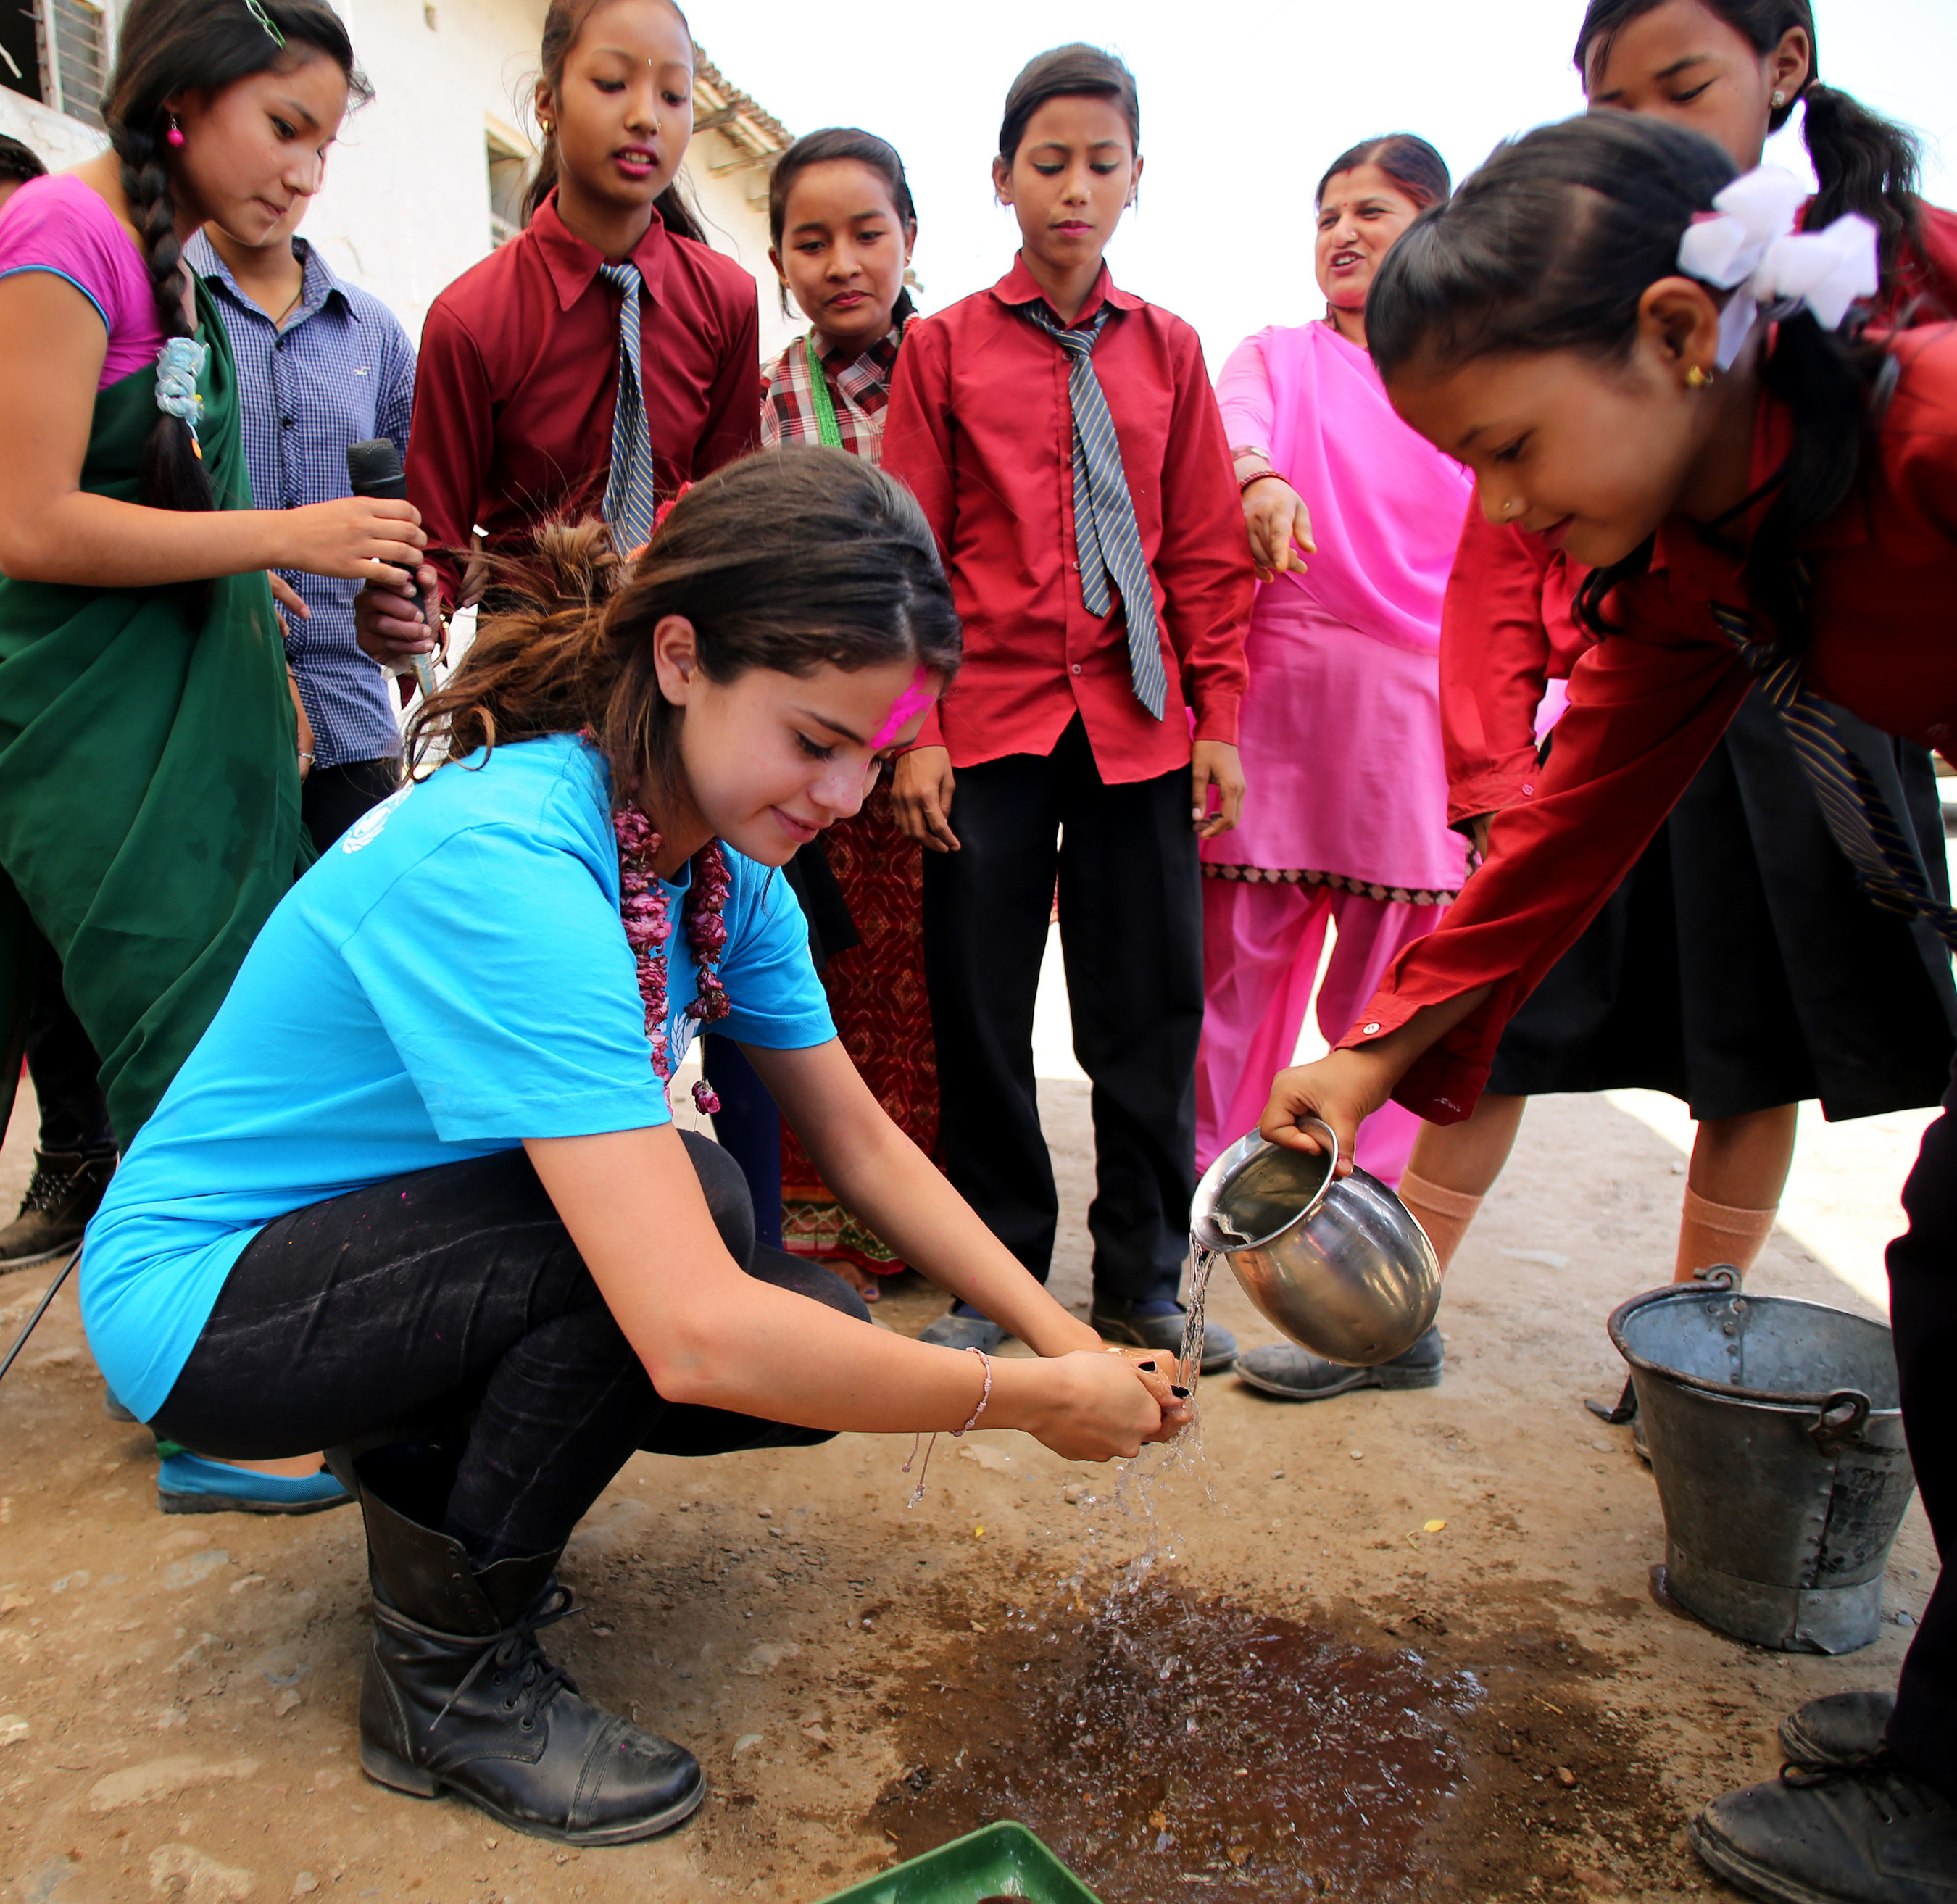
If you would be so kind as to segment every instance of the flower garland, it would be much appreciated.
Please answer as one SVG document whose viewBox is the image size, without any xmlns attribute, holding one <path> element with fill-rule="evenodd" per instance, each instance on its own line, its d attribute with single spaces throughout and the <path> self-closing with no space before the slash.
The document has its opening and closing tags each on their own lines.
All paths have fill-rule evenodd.
<svg viewBox="0 0 1957 1904">
<path fill-rule="evenodd" d="M 663 1084 L 670 1079 L 674 1066 L 666 1029 L 668 947 L 672 933 L 667 894 L 652 868 L 662 838 L 637 805 L 628 805 L 615 811 L 612 819 L 620 855 L 621 915 L 627 939 L 634 954 L 655 1073 Z M 694 875 L 684 906 L 684 925 L 699 974 L 697 997 L 687 1008 L 688 1016 L 706 1025 L 727 1017 L 732 1005 L 714 966 L 724 954 L 728 935 L 723 913 L 731 881 L 720 843 L 714 840 L 694 858 Z M 718 1096 L 703 1079 L 693 1086 L 694 1100 L 700 1112 L 710 1115 L 721 1109 Z"/>
</svg>

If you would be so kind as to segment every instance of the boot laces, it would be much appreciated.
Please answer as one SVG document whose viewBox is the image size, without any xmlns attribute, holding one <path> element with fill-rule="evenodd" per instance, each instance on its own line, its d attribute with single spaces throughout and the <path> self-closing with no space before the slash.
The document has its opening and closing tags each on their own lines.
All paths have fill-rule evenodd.
<svg viewBox="0 0 1957 1904">
<path fill-rule="evenodd" d="M 1949 1803 L 1934 1789 L 1905 1769 L 1886 1747 L 1851 1762 L 1790 1761 L 1781 1767 L 1780 1782 L 1792 1789 L 1807 1789 L 1848 1779 L 1857 1782 L 1884 1824 L 1893 1824 L 1932 1814 Z"/>
<path fill-rule="evenodd" d="M 521 1729 L 532 1730 L 539 1711 L 561 1691 L 577 1691 L 569 1674 L 547 1659 L 536 1637 L 537 1630 L 586 1611 L 574 1604 L 570 1590 L 555 1583 L 526 1611 L 485 1646 L 428 1728 L 432 1733 L 487 1666 L 495 1665 L 498 1681 L 507 1673 L 517 1679 L 517 1694 L 504 1701 L 505 1709 L 516 1710 Z"/>
<path fill-rule="evenodd" d="M 18 1214 L 21 1218 L 33 1213 L 51 1214 L 71 1195 L 85 1176 L 93 1159 L 84 1153 L 72 1163 L 52 1167 L 38 1154 Z"/>
</svg>

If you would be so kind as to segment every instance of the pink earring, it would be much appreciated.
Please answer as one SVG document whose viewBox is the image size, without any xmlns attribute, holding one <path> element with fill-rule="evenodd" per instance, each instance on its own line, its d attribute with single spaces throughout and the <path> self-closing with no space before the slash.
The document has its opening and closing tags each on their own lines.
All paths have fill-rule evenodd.
<svg viewBox="0 0 1957 1904">
<path fill-rule="evenodd" d="M 167 144 L 174 148 L 182 148 L 186 143 L 185 136 L 177 121 L 175 114 L 171 114 L 169 128 L 166 134 Z"/>
</svg>

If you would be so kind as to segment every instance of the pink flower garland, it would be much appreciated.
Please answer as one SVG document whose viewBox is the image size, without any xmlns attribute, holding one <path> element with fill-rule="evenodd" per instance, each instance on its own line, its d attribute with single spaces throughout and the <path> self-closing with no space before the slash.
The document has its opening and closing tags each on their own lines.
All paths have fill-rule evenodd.
<svg viewBox="0 0 1957 1904">
<path fill-rule="evenodd" d="M 662 840 L 636 804 L 616 810 L 612 818 L 620 855 L 621 917 L 628 941 L 634 952 L 655 1074 L 664 1083 L 674 1068 L 666 1028 L 668 946 L 672 934 L 668 897 L 652 868 Z M 687 1008 L 688 1016 L 706 1025 L 725 1018 L 732 1004 L 714 966 L 724 954 L 728 935 L 723 912 L 731 882 L 722 846 L 714 840 L 694 857 L 684 920 L 697 967 L 697 996 Z M 721 1109 L 717 1096 L 703 1079 L 692 1087 L 696 1106 L 709 1115 Z"/>
</svg>

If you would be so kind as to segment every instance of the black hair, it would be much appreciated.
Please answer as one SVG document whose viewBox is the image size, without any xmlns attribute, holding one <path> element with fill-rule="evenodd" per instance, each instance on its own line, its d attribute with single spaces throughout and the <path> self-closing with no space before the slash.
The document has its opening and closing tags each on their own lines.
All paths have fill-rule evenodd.
<svg viewBox="0 0 1957 1904">
<path fill-rule="evenodd" d="M 601 0 L 549 0 L 542 31 L 539 59 L 542 81 L 555 93 L 561 87 L 565 62 L 585 22 Z M 543 131 L 534 173 L 524 196 L 522 210 L 523 223 L 526 226 L 558 182 L 561 163 L 555 125 Z M 676 177 L 656 198 L 654 207 L 666 230 L 702 244 L 708 242 L 700 223 Z M 694 45 L 685 15 L 675 0 L 663 0 L 688 33 L 689 47 Z"/>
<path fill-rule="evenodd" d="M 1538 129 L 1502 146 L 1444 206 L 1424 213 L 1386 255 L 1368 294 L 1366 325 L 1372 356 L 1389 384 L 1412 368 L 1446 369 L 1482 357 L 1572 351 L 1621 362 L 1634 348 L 1643 293 L 1657 280 L 1679 274 L 1678 251 L 1685 229 L 1734 175 L 1732 159 L 1712 140 L 1665 119 L 1602 111 Z M 1769 621 L 1778 653 L 1804 650 L 1810 625 L 1796 568 L 1801 540 L 1838 508 L 1851 489 L 1889 373 L 1881 350 L 1825 331 L 1805 309 L 1779 323 L 1761 369 L 1766 390 L 1787 405 L 1795 425 L 1792 448 L 1767 487 L 1772 496 L 1746 555 L 1749 595 Z M 1579 611 L 1593 630 L 1604 631 L 1602 605 L 1611 589 L 1649 565 L 1649 542 L 1620 561 L 1592 573 L 1579 596 Z"/>
<path fill-rule="evenodd" d="M 36 153 L 19 140 L 0 134 L 0 180 L 12 180 L 23 182 L 46 176 L 49 169 Z"/>
<path fill-rule="evenodd" d="M 256 73 L 296 68 L 311 56 L 325 56 L 340 67 L 356 100 L 371 98 L 371 90 L 356 66 L 350 40 L 337 14 L 321 0 L 261 0 L 262 21 L 245 0 L 133 0 L 122 17 L 115 63 L 103 100 L 103 112 L 132 223 L 141 241 L 162 332 L 166 339 L 191 334 L 182 306 L 187 279 L 175 225 L 166 100 L 189 90 L 213 94 Z M 188 424 L 160 412 L 146 448 L 141 476 L 141 498 L 152 507 L 187 511 L 210 510 L 215 498 Z"/>
<path fill-rule="evenodd" d="M 1419 210 L 1447 201 L 1453 186 L 1448 168 L 1438 150 L 1427 141 L 1408 132 L 1377 136 L 1362 141 L 1345 151 L 1327 167 L 1314 191 L 1314 204 L 1321 204 L 1325 188 L 1333 177 L 1369 163 L 1381 170 Z"/>
<path fill-rule="evenodd" d="M 877 173 L 884 181 L 899 221 L 914 235 L 918 219 L 901 157 L 887 141 L 862 128 L 836 127 L 817 130 L 796 139 L 777 160 L 770 182 L 768 213 L 772 247 L 779 253 L 783 240 L 789 197 L 796 179 L 812 167 L 822 163 L 844 161 L 858 163 Z M 915 312 L 909 289 L 902 288 L 892 310 L 893 324 L 900 324 Z M 780 302 L 784 315 L 789 309 L 786 283 L 780 286 Z"/>
<path fill-rule="evenodd" d="M 1051 49 L 1029 62 L 1009 87 L 999 133 L 997 153 L 1009 166 L 1014 160 L 1029 121 L 1040 107 L 1057 98 L 1086 96 L 1106 98 L 1115 103 L 1127 123 L 1133 150 L 1140 153 L 1140 112 L 1138 89 L 1133 73 L 1118 56 L 1081 42 Z"/>
<path fill-rule="evenodd" d="M 1920 144 L 1914 134 L 1864 106 L 1851 95 L 1819 83 L 1816 27 L 1810 0 L 1699 0 L 1699 3 L 1742 36 L 1763 58 L 1773 51 L 1791 29 L 1805 32 L 1810 47 L 1808 78 L 1797 96 L 1769 113 L 1770 131 L 1785 127 L 1798 103 L 1805 106 L 1802 135 L 1819 187 L 1804 221 L 1809 229 L 1820 229 L 1847 212 L 1858 212 L 1875 222 L 1882 236 L 1882 258 L 1886 278 L 1896 271 L 1903 248 L 1919 238 Z M 1665 3 L 1665 0 L 1589 0 L 1576 47 L 1575 63 L 1587 79 L 1587 64 L 1597 51 L 1608 55 L 1611 41 L 1630 24 Z"/>
</svg>

